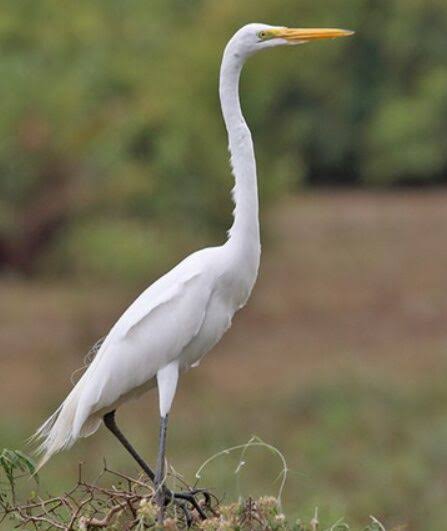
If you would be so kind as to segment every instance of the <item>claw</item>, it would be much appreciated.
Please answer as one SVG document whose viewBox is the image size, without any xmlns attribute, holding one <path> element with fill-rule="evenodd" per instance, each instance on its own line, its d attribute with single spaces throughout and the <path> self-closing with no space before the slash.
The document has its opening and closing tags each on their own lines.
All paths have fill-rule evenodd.
<svg viewBox="0 0 447 531">
<path fill-rule="evenodd" d="M 183 511 L 188 529 L 193 524 L 194 518 L 191 512 L 191 509 L 195 510 L 199 516 L 201 520 L 206 520 L 208 516 L 204 509 L 204 508 L 210 511 L 214 516 L 216 513 L 212 506 L 212 500 L 216 498 L 207 491 L 203 489 L 193 489 L 189 491 L 179 492 L 173 492 L 166 487 L 163 488 L 164 506 L 166 507 L 171 504 L 175 504 Z M 203 501 L 201 504 L 197 497 L 199 495 L 203 495 Z"/>
<path fill-rule="evenodd" d="M 193 520 L 193 519 L 190 512 L 185 503 L 178 501 L 177 500 L 176 504 L 180 507 L 184 514 L 186 522 L 187 528 L 189 528 L 192 526 Z"/>
<path fill-rule="evenodd" d="M 197 499 L 197 495 L 203 495 L 204 499 L 204 506 L 208 509 L 214 514 L 215 512 L 212 507 L 212 495 L 207 491 L 203 489 L 193 489 L 193 490 L 185 492 L 172 493 L 173 498 L 183 500 L 191 505 L 195 509 L 202 520 L 208 519 L 208 517 L 204 509 Z"/>
</svg>

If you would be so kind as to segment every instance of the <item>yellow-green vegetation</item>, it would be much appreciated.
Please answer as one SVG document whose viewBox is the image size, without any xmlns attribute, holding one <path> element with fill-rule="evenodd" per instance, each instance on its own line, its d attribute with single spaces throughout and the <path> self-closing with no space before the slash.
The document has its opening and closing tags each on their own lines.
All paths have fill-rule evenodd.
<svg viewBox="0 0 447 531">
<path fill-rule="evenodd" d="M 198 490 L 194 507 L 183 502 L 177 503 L 171 499 L 162 510 L 156 502 L 152 485 L 147 483 L 144 477 L 135 478 L 111 471 L 105 463 L 103 473 L 91 484 L 85 480 L 80 465 L 77 484 L 67 492 L 60 495 L 43 497 L 35 492 L 24 502 L 18 501 L 16 493 L 17 482 L 24 472 L 34 473 L 34 465 L 30 458 L 18 451 L 4 450 L 0 455 L 0 478 L 5 474 L 8 487 L 0 483 L 0 523 L 10 524 L 16 527 L 48 530 L 59 529 L 66 531 L 85 531 L 97 529 L 116 530 L 172 530 L 189 529 L 207 531 L 318 531 L 320 527 L 318 507 L 308 525 L 299 518 L 292 523 L 287 518 L 282 509 L 280 499 L 272 496 L 262 496 L 257 499 L 250 498 L 224 505 L 211 493 Z M 382 523 L 375 516 L 370 516 L 370 523 L 362 531 L 386 531 Z M 330 526 L 329 531 L 350 531 L 350 527 L 342 518 Z M 105 475 L 109 481 L 104 484 Z"/>
</svg>

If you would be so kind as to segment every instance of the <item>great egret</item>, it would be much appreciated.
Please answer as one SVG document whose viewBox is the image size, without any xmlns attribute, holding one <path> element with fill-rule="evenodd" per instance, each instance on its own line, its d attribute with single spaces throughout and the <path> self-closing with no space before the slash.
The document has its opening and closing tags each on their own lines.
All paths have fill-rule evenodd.
<svg viewBox="0 0 447 531">
<path fill-rule="evenodd" d="M 43 453 L 39 466 L 43 466 L 54 453 L 71 446 L 80 438 L 93 434 L 103 421 L 154 482 L 161 504 L 165 503 L 166 496 L 175 496 L 163 486 L 167 424 L 180 373 L 199 364 L 202 358 L 221 338 L 230 327 L 233 316 L 247 301 L 257 277 L 261 251 L 258 212 L 258 200 L 256 166 L 252 137 L 241 110 L 239 98 L 239 81 L 242 68 L 247 58 L 258 51 L 282 45 L 294 45 L 316 40 L 350 36 L 353 32 L 336 29 L 293 29 L 253 23 L 239 29 L 226 45 L 221 66 L 219 92 L 223 117 L 228 135 L 235 185 L 233 190 L 234 218 L 226 243 L 221 246 L 203 249 L 192 254 L 145 290 L 124 313 L 109 332 L 89 367 L 58 409 L 37 431 L 36 436 L 43 439 L 39 449 Z M 156 473 L 145 463 L 118 428 L 115 421 L 115 411 L 123 403 L 140 395 L 154 386 L 158 387 L 160 418 L 160 437 Z M 197 507 L 194 497 L 183 494 L 183 498 Z"/>
</svg>

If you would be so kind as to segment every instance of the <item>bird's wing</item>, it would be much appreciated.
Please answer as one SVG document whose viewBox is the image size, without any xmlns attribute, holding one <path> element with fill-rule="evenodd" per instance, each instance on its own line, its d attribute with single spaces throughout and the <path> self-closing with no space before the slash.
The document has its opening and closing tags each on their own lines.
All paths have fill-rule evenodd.
<svg viewBox="0 0 447 531">
<path fill-rule="evenodd" d="M 214 285 L 213 278 L 207 259 L 203 256 L 199 259 L 185 260 L 150 287 L 129 307 L 109 333 L 97 356 L 83 377 L 84 388 L 79 403 L 75 422 L 77 429 L 81 430 L 83 424 L 90 414 L 108 407 L 142 387 L 154 377 L 157 371 L 179 357 L 185 347 L 196 337 L 204 321 Z"/>
<path fill-rule="evenodd" d="M 109 332 L 100 348 L 95 360 L 100 360 L 111 344 L 117 341 L 125 339 L 138 325 L 141 321 L 149 316 L 151 312 L 182 294 L 185 294 L 187 285 L 194 284 L 194 279 L 199 277 L 203 278 L 206 271 L 206 264 L 209 260 L 212 249 L 204 249 L 187 257 L 175 267 L 152 284 L 133 302 L 121 316 Z"/>
</svg>

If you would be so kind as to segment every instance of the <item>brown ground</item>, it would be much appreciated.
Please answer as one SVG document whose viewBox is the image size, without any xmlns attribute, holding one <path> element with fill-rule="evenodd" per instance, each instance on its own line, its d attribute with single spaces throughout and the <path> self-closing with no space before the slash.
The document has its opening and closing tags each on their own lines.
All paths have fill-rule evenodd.
<svg viewBox="0 0 447 531">
<path fill-rule="evenodd" d="M 382 370 L 411 378 L 435 371 L 446 358 L 447 334 L 447 299 L 446 295 L 447 247 L 444 242 L 447 223 L 447 192 L 434 191 L 422 194 L 405 193 L 397 195 L 350 193 L 307 195 L 285 201 L 268 216 L 265 250 L 259 279 L 252 300 L 236 319 L 231 331 L 200 368 L 200 377 L 210 381 L 217 392 L 247 392 L 251 385 L 270 387 L 272 391 L 281 383 L 306 382 L 317 372 L 342 371 L 345 365 Z M 59 395 L 66 389 L 69 374 L 78 367 L 83 355 L 95 339 L 103 334 L 135 294 L 112 286 L 98 288 L 73 286 L 68 283 L 37 283 L 3 279 L 0 285 L 1 390 L 9 400 L 0 402 L 0 414 L 13 403 L 21 410 L 32 411 L 37 401 Z"/>
<path fill-rule="evenodd" d="M 200 367 L 183 378 L 175 403 L 170 438 L 170 458 L 188 477 L 207 456 L 228 446 L 246 441 L 253 432 L 283 449 L 294 470 L 286 494 L 293 511 L 311 515 L 316 505 L 323 507 L 331 523 L 344 514 L 361 523 L 372 513 L 396 524 L 411 522 L 408 529 L 421 530 L 420 523 L 426 521 L 425 507 L 429 507 L 433 529 L 447 518 L 444 487 L 447 481 L 443 384 L 434 388 L 447 366 L 447 248 L 445 241 L 447 192 L 438 190 L 425 193 L 337 193 L 311 194 L 285 200 L 264 219 L 264 252 L 259 280 L 249 305 L 237 317 L 230 332 Z M 126 287 L 72 285 L 68 282 L 26 282 L 4 278 L 0 283 L 0 434 L 6 446 L 21 448 L 25 437 L 57 406 L 70 388 L 69 376 L 80 364 L 91 344 L 106 331 L 137 292 Z M 70 486 L 79 458 L 94 466 L 106 454 L 120 470 L 134 466 L 104 430 L 51 462 L 43 473 L 46 482 L 55 490 Z M 119 417 L 134 441 L 153 459 L 156 443 L 156 403 L 154 394 L 124 408 Z M 260 455 L 250 485 L 250 495 L 269 493 L 261 481 L 276 476 L 277 468 L 264 469 L 265 455 Z M 233 494 L 234 474 L 224 466 L 212 476 L 218 490 Z"/>
</svg>

